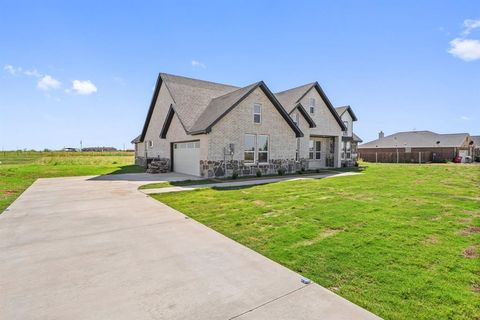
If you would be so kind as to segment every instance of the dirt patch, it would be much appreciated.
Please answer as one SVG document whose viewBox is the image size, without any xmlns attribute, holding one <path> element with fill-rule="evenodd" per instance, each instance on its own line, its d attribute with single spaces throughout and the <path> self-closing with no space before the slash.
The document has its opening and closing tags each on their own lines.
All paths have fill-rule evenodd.
<svg viewBox="0 0 480 320">
<path fill-rule="evenodd" d="M 18 191 L 14 190 L 0 190 L 0 194 L 9 195 L 13 195 L 18 193 Z"/>
<path fill-rule="evenodd" d="M 463 236 L 472 234 L 480 232 L 480 227 L 474 227 L 470 226 L 472 227 L 468 227 L 460 231 L 458 234 Z"/>
<path fill-rule="evenodd" d="M 480 294 L 480 285 L 478 284 L 474 284 L 473 286 L 472 284 L 471 290 L 476 293 L 479 294 Z"/>
<path fill-rule="evenodd" d="M 463 256 L 468 259 L 474 259 L 478 258 L 478 252 L 476 247 L 474 246 L 473 246 L 466 248 L 463 252 Z"/>
<path fill-rule="evenodd" d="M 295 245 L 296 247 L 303 246 L 308 246 L 313 244 L 325 238 L 333 236 L 345 230 L 343 229 L 328 229 L 324 230 L 317 236 L 311 239 L 308 239 L 300 242 Z"/>
<path fill-rule="evenodd" d="M 463 223 L 469 223 L 473 220 L 470 218 L 462 218 L 458 220 L 460 221 L 458 222 Z"/>
<path fill-rule="evenodd" d="M 254 203 L 255 205 L 260 206 L 265 206 L 265 202 L 261 200 L 255 200 Z"/>
<path fill-rule="evenodd" d="M 431 235 L 429 236 L 423 240 L 423 243 L 426 244 L 435 244 L 439 243 L 439 240 L 437 236 L 435 235 Z"/>
</svg>

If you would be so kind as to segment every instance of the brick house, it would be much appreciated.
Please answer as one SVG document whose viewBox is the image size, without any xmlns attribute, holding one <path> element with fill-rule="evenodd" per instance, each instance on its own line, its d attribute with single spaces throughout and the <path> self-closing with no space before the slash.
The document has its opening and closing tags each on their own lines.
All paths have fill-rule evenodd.
<svg viewBox="0 0 480 320">
<path fill-rule="evenodd" d="M 259 170 L 264 174 L 274 174 L 281 168 L 287 172 L 295 172 L 302 169 L 311 169 L 342 166 L 341 145 L 343 133 L 347 128 L 318 83 L 312 83 L 274 94 L 263 81 L 243 87 L 239 87 L 167 74 L 159 73 L 153 96 L 141 134 L 131 142 L 135 144 L 136 164 L 145 165 L 153 159 L 163 159 L 171 171 L 206 177 L 219 176 L 230 176 L 234 171 L 240 175 L 253 175 Z"/>
<path fill-rule="evenodd" d="M 465 157 L 473 155 L 474 143 L 468 133 L 440 134 L 429 131 L 410 131 L 406 132 L 400 132 L 387 136 L 382 132 L 379 133 L 379 138 L 359 146 L 359 155 L 363 160 L 371 162 L 393 162 L 408 163 L 412 162 L 416 163 L 429 162 L 452 161 L 457 156 L 461 156 L 463 161 L 465 161 Z"/>
<path fill-rule="evenodd" d="M 343 131 L 341 146 L 341 156 L 342 166 L 352 166 L 358 159 L 358 144 L 362 142 L 362 139 L 356 135 L 353 131 L 353 123 L 357 121 L 357 118 L 350 106 L 344 106 L 340 107 L 337 107 L 336 110 L 344 124 L 347 129 Z"/>
</svg>

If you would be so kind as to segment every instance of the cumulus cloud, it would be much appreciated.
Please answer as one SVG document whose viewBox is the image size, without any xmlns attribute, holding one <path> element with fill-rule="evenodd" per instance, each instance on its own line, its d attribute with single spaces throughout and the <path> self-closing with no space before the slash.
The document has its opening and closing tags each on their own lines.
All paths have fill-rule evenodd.
<svg viewBox="0 0 480 320">
<path fill-rule="evenodd" d="M 206 65 L 203 63 L 197 60 L 192 60 L 191 63 L 192 66 L 195 67 L 199 67 L 205 69 L 206 69 Z"/>
<path fill-rule="evenodd" d="M 35 77 L 38 78 L 43 76 L 35 69 L 31 69 L 33 70 L 26 70 L 22 73 L 24 74 L 31 77 Z"/>
<path fill-rule="evenodd" d="M 16 68 L 11 65 L 5 65 L 4 68 L 4 70 L 12 75 L 16 75 L 20 73 L 21 73 L 22 69 L 23 68 Z"/>
<path fill-rule="evenodd" d="M 460 119 L 466 121 L 470 120 L 470 118 L 466 116 L 461 116 Z"/>
<path fill-rule="evenodd" d="M 480 59 L 480 40 L 468 39 L 456 38 L 450 42 L 450 49 L 447 51 L 454 56 L 459 58 L 465 61 L 471 61 Z"/>
<path fill-rule="evenodd" d="M 57 80 L 49 75 L 45 75 L 38 81 L 37 86 L 40 90 L 47 91 L 54 89 L 58 89 L 62 86 L 61 85 L 60 81 Z"/>
<path fill-rule="evenodd" d="M 97 92 L 97 87 L 89 80 L 73 80 L 72 82 L 72 86 L 71 90 L 77 94 L 82 95 L 89 95 L 93 93 Z"/>
<path fill-rule="evenodd" d="M 470 19 L 466 19 L 463 24 L 464 28 L 464 30 L 462 33 L 463 35 L 467 35 L 471 33 L 474 29 L 480 28 L 480 19 L 476 20 Z"/>
<path fill-rule="evenodd" d="M 449 42 L 450 46 L 448 52 L 452 55 L 465 61 L 472 61 L 480 59 L 480 40 L 468 38 L 465 37 L 470 34 L 474 29 L 480 28 L 480 19 L 476 20 L 468 19 L 463 22 L 464 29 L 462 32 L 461 37 L 458 37 Z"/>
</svg>

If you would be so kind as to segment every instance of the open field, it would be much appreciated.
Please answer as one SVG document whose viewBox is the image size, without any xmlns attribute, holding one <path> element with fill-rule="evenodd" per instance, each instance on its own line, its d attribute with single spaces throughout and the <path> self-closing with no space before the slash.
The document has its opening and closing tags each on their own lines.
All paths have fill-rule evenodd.
<svg viewBox="0 0 480 320">
<path fill-rule="evenodd" d="M 118 173 L 143 172 L 143 169 L 134 165 L 134 153 L 120 152 L 104 153 L 94 152 L 0 152 L 0 213 L 12 203 L 16 198 L 38 178 L 91 175 Z"/>
<path fill-rule="evenodd" d="M 230 189 L 210 189 L 153 195 L 159 200 L 245 245 L 305 276 L 346 298 L 387 319 L 480 319 L 480 165 L 419 165 L 369 164 L 363 175 L 317 180 L 304 180 Z"/>
</svg>

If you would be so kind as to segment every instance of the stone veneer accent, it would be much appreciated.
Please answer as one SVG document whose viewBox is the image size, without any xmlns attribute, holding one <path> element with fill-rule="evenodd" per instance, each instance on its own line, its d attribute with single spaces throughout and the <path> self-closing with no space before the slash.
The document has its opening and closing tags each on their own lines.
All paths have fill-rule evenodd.
<svg viewBox="0 0 480 320">
<path fill-rule="evenodd" d="M 277 174 L 279 169 L 281 168 L 285 169 L 285 173 L 294 173 L 303 169 L 307 169 L 308 164 L 306 159 L 295 160 L 291 159 L 279 159 L 277 160 L 270 160 L 269 163 L 261 164 L 244 163 L 244 160 L 227 160 L 226 165 L 226 173 L 225 170 L 224 161 L 222 160 L 217 161 L 205 160 L 200 160 L 200 171 L 202 177 L 228 177 L 232 176 L 234 172 L 238 172 L 238 176 L 247 176 L 256 175 L 257 170 L 261 170 L 262 175 Z"/>
</svg>

